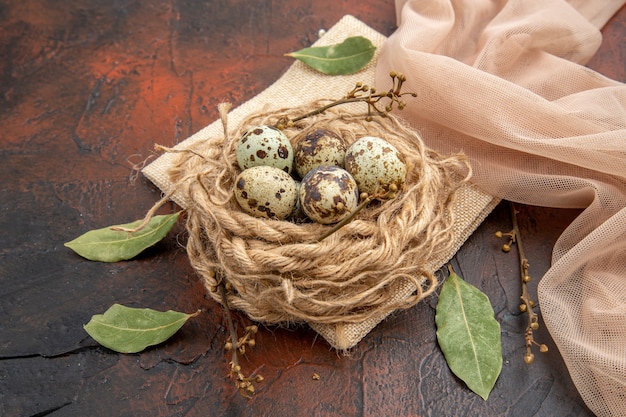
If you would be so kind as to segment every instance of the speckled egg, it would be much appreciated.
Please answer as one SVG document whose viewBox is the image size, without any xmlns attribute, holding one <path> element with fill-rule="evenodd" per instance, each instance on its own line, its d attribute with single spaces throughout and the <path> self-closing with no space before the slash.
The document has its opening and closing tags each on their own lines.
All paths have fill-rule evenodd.
<svg viewBox="0 0 626 417">
<path fill-rule="evenodd" d="M 359 192 L 354 178 L 345 170 L 336 166 L 321 166 L 309 171 L 303 179 L 300 186 L 299 195 L 301 207 L 304 212 L 311 220 L 324 224 L 330 224 L 338 222 L 345 218 L 358 206 Z"/>
<path fill-rule="evenodd" d="M 331 131 L 324 129 L 317 129 L 299 140 L 295 148 L 294 167 L 298 175 L 302 178 L 312 169 L 321 166 L 338 166 L 343 168 L 346 149 L 345 143 L 341 137 Z"/>
<path fill-rule="evenodd" d="M 243 170 L 255 166 L 270 166 L 278 168 L 288 173 L 292 171 L 293 166 L 294 154 L 292 146 L 289 140 L 282 131 L 271 126 L 262 125 L 251 128 L 244 133 L 238 142 L 236 149 L 236 157 L 239 167 Z"/>
<path fill-rule="evenodd" d="M 279 168 L 267 166 L 255 166 L 242 171 L 235 180 L 235 196 L 236 200 L 243 210 L 252 216 L 280 220 L 286 219 L 294 210 L 298 196 L 298 189 L 295 180 L 287 173 Z"/>
<path fill-rule="evenodd" d="M 349 146 L 346 152 L 345 161 L 345 169 L 353 176 L 357 183 L 361 193 L 367 193 L 371 195 L 376 192 L 386 191 L 391 184 L 395 184 L 399 189 L 404 183 L 406 178 L 407 170 L 406 164 L 403 157 L 395 147 L 383 139 L 376 137 L 367 136 L 359 139 Z"/>
</svg>

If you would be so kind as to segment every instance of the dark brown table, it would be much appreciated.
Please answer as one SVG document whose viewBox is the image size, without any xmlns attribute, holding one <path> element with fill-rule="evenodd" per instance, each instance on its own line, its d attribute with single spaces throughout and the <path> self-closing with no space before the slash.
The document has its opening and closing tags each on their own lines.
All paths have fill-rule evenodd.
<svg viewBox="0 0 626 417">
<path fill-rule="evenodd" d="M 519 285 L 517 256 L 503 253 L 493 232 L 512 228 L 507 204 L 500 204 L 452 259 L 458 272 L 489 295 L 502 327 L 504 362 L 502 373 L 487 402 L 471 392 L 448 369 L 436 341 L 434 319 L 435 297 L 389 318 L 374 329 L 349 356 L 340 355 L 305 325 L 288 328 L 260 326 L 255 349 L 249 349 L 242 365 L 249 371 L 260 368 L 265 378 L 250 401 L 242 398 L 228 375 L 229 355 L 222 350 L 227 334 L 223 308 L 209 298 L 189 264 L 184 249 L 185 233 L 181 224 L 163 241 L 133 261 L 109 264 L 84 261 L 62 244 L 89 229 L 140 219 L 159 197 L 161 192 L 130 168 L 152 154 L 153 144 L 175 145 L 217 118 L 216 105 L 224 100 L 239 105 L 272 84 L 293 62 L 282 54 L 308 46 L 317 39 L 318 29 L 333 26 L 344 14 L 352 14 L 387 36 L 396 28 L 392 1 L 158 1 L 131 0 L 52 2 L 29 0 L 0 1 L 0 231 L 0 416 L 33 416 L 591 416 L 568 376 L 567 369 L 543 326 L 535 334 L 551 348 L 530 366 L 523 363 L 525 317 L 518 312 Z M 140 354 L 120 355 L 97 345 L 83 330 L 84 323 L 116 302 L 130 306 L 203 312 L 167 342 Z M 548 270 L 553 242 L 579 211 L 521 206 L 519 218 L 533 278 Z M 626 8 L 622 8 L 604 29 L 604 45 L 589 66 L 616 80 L 626 81 Z M 239 327 L 251 323 L 243 314 L 234 314 Z M 176 209 L 169 204 L 161 213 Z"/>
</svg>

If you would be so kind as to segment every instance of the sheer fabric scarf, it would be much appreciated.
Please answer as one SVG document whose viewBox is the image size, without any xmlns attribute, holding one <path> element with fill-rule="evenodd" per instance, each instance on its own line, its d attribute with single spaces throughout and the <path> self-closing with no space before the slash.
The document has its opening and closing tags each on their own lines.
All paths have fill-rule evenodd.
<svg viewBox="0 0 626 417">
<path fill-rule="evenodd" d="M 526 204 L 566 208 L 585 208 L 582 213 L 559 238 L 553 250 L 552 265 L 539 283 L 539 301 L 543 318 L 565 361 L 574 383 L 589 408 L 599 416 L 626 416 L 626 86 L 584 67 L 602 42 L 599 29 L 624 4 L 625 0 L 544 0 L 540 1 L 516 0 L 411 0 L 396 2 L 399 26 L 382 48 L 377 66 L 377 85 L 386 85 L 390 69 L 402 72 L 408 76 L 406 91 L 415 91 L 418 97 L 398 115 L 408 120 L 422 135 L 427 145 L 445 153 L 465 152 L 471 159 L 475 184 L 497 197 Z"/>
</svg>

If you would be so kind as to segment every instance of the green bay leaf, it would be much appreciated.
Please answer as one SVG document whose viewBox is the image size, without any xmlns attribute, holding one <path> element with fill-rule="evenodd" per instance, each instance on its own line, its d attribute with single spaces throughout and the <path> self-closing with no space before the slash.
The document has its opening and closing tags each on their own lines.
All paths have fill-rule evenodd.
<svg viewBox="0 0 626 417">
<path fill-rule="evenodd" d="M 486 401 L 502 369 L 502 352 L 500 326 L 495 318 L 493 309 L 487 296 L 477 288 L 465 281 L 450 268 L 450 274 L 441 289 L 436 309 L 437 338 L 446 360 L 451 371 L 467 384 L 470 389 Z"/>
<path fill-rule="evenodd" d="M 114 303 L 104 314 L 93 315 L 90 321 L 84 327 L 87 333 L 95 340 L 103 346 L 121 353 L 138 353 L 147 347 L 161 343 L 169 338 L 179 330 L 189 318 L 197 316 L 200 312 L 189 314 L 170 310 L 163 312 L 145 308 L 133 308 Z"/>
<path fill-rule="evenodd" d="M 89 260 L 105 262 L 114 262 L 131 259 L 147 248 L 155 244 L 164 238 L 178 220 L 180 211 L 172 214 L 155 216 L 140 230 L 132 232 L 120 229 L 132 230 L 138 227 L 142 222 L 141 220 L 126 224 L 107 227 L 89 231 L 71 241 L 67 242 L 65 246 L 71 249 L 81 256 Z"/>
<path fill-rule="evenodd" d="M 295 58 L 301 61 L 307 65 L 325 74 L 332 75 L 344 75 L 351 74 L 363 68 L 370 62 L 374 55 L 376 48 L 369 39 L 362 36 L 347 37 L 342 43 L 327 46 L 311 47 L 306 48 L 284 55 Z"/>
</svg>

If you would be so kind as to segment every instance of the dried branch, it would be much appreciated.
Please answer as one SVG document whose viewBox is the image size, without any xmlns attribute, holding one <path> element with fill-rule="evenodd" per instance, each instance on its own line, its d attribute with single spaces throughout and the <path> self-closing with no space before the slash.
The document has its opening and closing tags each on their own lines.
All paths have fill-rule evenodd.
<svg viewBox="0 0 626 417">
<path fill-rule="evenodd" d="M 535 303 L 532 299 L 528 290 L 528 284 L 531 280 L 529 273 L 529 263 L 524 253 L 522 241 L 517 216 L 518 212 L 513 203 L 509 202 L 513 226 L 513 229 L 509 233 L 496 232 L 496 237 L 501 238 L 505 236 L 509 236 L 509 242 L 502 245 L 503 252 L 509 252 L 513 244 L 517 245 L 517 249 L 519 260 L 519 264 L 521 284 L 521 290 L 519 310 L 523 313 L 527 313 L 528 322 L 525 332 L 525 338 L 526 352 L 524 356 L 524 360 L 528 365 L 534 361 L 534 355 L 532 351 L 532 346 L 538 346 L 540 352 L 548 352 L 548 347 L 544 344 L 539 344 L 534 338 L 533 331 L 539 329 L 538 316 L 534 311 Z"/>
</svg>

